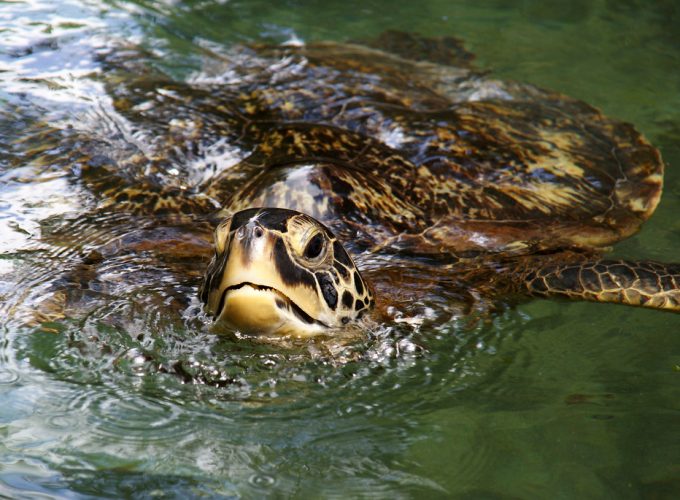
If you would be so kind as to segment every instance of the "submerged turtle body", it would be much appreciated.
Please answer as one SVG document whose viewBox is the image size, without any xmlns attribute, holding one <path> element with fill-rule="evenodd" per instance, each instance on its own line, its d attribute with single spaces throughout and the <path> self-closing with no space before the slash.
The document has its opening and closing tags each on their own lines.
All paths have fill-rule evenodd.
<svg viewBox="0 0 680 500">
<path fill-rule="evenodd" d="M 390 32 L 371 44 L 316 43 L 303 46 L 239 46 L 213 59 L 211 69 L 186 83 L 159 78 L 108 86 L 118 112 L 128 123 L 146 126 L 150 144 L 116 156 L 97 143 L 76 150 L 71 158 L 100 199 L 99 208 L 125 212 L 226 219 L 216 231 L 214 256 L 200 294 L 209 311 L 222 323 L 244 330 L 313 333 L 354 320 L 373 305 L 370 289 L 349 258 L 340 268 L 334 266 L 345 242 L 351 252 L 369 256 L 393 255 L 406 267 L 425 258 L 436 281 L 445 265 L 450 287 L 465 290 L 464 296 L 553 295 L 679 310 L 680 266 L 651 263 L 617 263 L 598 260 L 603 248 L 634 233 L 656 208 L 662 190 L 663 164 L 657 150 L 630 125 L 608 118 L 582 101 L 524 84 L 496 80 L 470 66 L 471 57 L 454 38 L 427 39 Z M 224 158 L 227 151 L 231 161 L 214 161 L 215 173 L 197 182 L 190 168 L 210 156 Z M 305 258 L 305 249 L 318 234 L 325 252 L 320 262 Z M 108 60 L 112 73 L 133 74 L 128 59 Z M 256 311 L 271 311 L 254 316 L 246 312 L 250 302 Z M 378 293 L 390 287 L 376 282 Z M 253 273 L 234 278 L 246 268 Z"/>
</svg>

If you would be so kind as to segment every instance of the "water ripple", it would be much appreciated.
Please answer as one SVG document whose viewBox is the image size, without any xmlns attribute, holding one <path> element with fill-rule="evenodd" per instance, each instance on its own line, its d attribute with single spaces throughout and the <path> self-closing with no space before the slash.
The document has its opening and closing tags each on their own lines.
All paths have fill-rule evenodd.
<svg viewBox="0 0 680 500">
<path fill-rule="evenodd" d="M 109 394 L 100 388 L 82 395 L 69 406 L 72 411 L 87 411 L 92 426 L 91 430 L 105 442 L 125 442 L 154 443 L 180 441 L 185 437 L 193 432 L 190 422 L 190 416 L 177 405 L 170 403 L 137 395 L 124 394 Z"/>
<path fill-rule="evenodd" d="M 15 384 L 19 381 L 20 377 L 20 371 L 12 369 L 5 367 L 0 368 L 0 385 L 6 385 L 11 386 Z"/>
</svg>

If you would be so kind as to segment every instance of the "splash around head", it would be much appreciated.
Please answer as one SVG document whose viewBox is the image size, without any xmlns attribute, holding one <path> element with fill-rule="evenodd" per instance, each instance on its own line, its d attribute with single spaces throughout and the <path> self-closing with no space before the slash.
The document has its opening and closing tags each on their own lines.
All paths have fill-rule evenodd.
<svg viewBox="0 0 680 500">
<path fill-rule="evenodd" d="M 360 318 L 374 303 L 372 293 L 342 245 L 325 226 L 310 216 L 291 210 L 275 208 L 252 208 L 237 213 L 219 224 L 215 231 L 215 254 L 207 269 L 204 282 L 199 293 L 207 311 L 215 320 L 215 330 L 235 330 L 245 334 L 286 335 L 303 337 L 327 333 L 331 329 L 348 324 Z"/>
</svg>

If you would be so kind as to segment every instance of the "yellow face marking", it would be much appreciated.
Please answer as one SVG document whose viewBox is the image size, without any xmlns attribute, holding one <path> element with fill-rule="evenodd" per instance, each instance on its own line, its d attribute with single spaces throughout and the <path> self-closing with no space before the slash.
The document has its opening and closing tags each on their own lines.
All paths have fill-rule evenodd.
<svg viewBox="0 0 680 500">
<path fill-rule="evenodd" d="M 206 311 L 216 317 L 216 329 L 233 329 L 249 334 L 277 334 L 301 336 L 315 335 L 326 332 L 329 328 L 343 326 L 361 315 L 372 306 L 371 293 L 349 257 L 329 231 L 316 220 L 301 213 L 279 209 L 249 210 L 239 213 L 219 225 L 215 232 L 215 256 L 209 267 L 201 296 L 206 305 Z M 242 214 L 249 214 L 247 220 Z"/>
</svg>

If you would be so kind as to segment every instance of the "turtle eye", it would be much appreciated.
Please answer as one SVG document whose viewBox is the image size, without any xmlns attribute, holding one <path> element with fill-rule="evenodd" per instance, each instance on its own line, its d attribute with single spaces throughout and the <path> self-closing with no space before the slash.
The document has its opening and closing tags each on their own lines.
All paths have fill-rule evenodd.
<svg viewBox="0 0 680 500">
<path fill-rule="evenodd" d="M 310 239 L 305 248 L 303 254 L 306 259 L 313 260 L 320 256 L 324 248 L 324 239 L 321 233 L 317 233 Z"/>
</svg>

